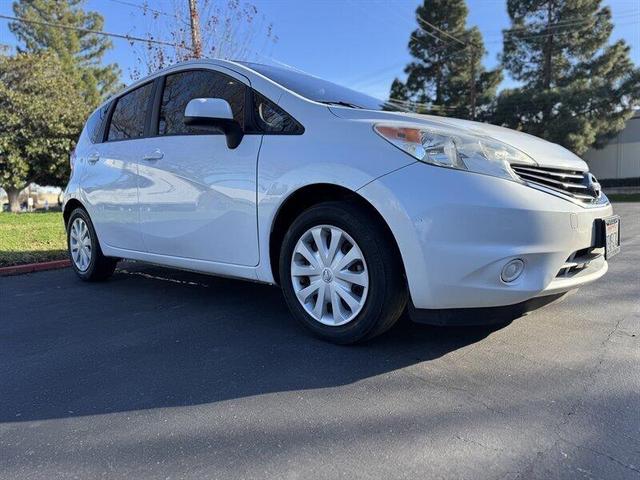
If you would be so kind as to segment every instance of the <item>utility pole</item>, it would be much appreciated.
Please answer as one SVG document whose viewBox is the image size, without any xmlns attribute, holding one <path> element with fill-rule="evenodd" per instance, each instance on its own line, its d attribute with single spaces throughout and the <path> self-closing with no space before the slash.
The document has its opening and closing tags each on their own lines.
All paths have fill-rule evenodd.
<svg viewBox="0 0 640 480">
<path fill-rule="evenodd" d="M 188 0 L 189 4 L 190 16 L 191 31 L 192 43 L 192 52 L 194 58 L 202 58 L 202 46 L 200 28 L 200 23 L 198 9 L 197 4 L 197 0 Z"/>
<path fill-rule="evenodd" d="M 478 53 L 477 45 L 473 43 L 469 43 L 470 53 L 470 63 L 471 61 L 470 70 L 469 98 L 470 116 L 470 120 L 476 120 L 476 107 L 477 101 L 476 82 L 476 78 L 477 74 L 476 69 Z"/>
</svg>

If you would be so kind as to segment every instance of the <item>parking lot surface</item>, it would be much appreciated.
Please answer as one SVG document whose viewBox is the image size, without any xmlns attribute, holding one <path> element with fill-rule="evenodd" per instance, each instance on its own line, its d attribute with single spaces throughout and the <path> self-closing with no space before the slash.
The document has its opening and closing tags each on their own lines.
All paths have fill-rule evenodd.
<svg viewBox="0 0 640 480">
<path fill-rule="evenodd" d="M 277 478 L 281 479 L 342 478 L 640 478 L 640 203 L 613 206 L 622 217 L 623 252 L 612 259 L 607 277 L 559 303 L 499 328 L 436 328 L 403 321 L 389 333 L 365 345 L 341 348 L 310 337 L 289 315 L 278 288 L 128 263 L 108 282 L 97 284 L 80 283 L 70 269 L 0 278 L 0 477 L 8 479 L 100 478 Z"/>
</svg>

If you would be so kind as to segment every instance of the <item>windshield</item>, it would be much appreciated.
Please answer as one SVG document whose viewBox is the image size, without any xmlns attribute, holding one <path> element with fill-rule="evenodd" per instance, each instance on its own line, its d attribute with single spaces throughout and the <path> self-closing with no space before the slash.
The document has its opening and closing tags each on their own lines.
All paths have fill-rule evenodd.
<svg viewBox="0 0 640 480">
<path fill-rule="evenodd" d="M 326 104 L 374 110 L 399 111 L 398 107 L 387 102 L 316 77 L 290 69 L 268 65 L 245 62 L 238 62 L 265 76 L 284 87 L 310 100 Z"/>
</svg>

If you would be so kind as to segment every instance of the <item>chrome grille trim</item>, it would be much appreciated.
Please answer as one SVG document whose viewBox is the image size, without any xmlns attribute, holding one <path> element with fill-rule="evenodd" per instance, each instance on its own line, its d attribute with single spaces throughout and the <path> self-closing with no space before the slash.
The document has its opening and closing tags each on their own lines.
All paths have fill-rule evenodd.
<svg viewBox="0 0 640 480">
<path fill-rule="evenodd" d="M 553 185 L 557 185 L 565 189 L 575 188 L 580 189 L 587 189 L 587 186 L 580 183 L 566 182 L 559 181 L 552 178 L 546 177 L 542 175 L 538 175 L 532 174 L 527 172 L 519 171 L 519 175 L 524 178 L 533 179 L 533 181 L 537 180 L 543 182 L 548 182 Z"/>
<path fill-rule="evenodd" d="M 549 175 L 555 177 L 566 178 L 570 178 L 582 180 L 584 177 L 584 173 L 574 173 L 571 171 L 554 171 L 550 169 L 545 170 L 543 169 L 531 167 L 521 166 L 513 166 L 516 167 L 521 171 L 526 172 L 530 172 L 534 174 L 538 174 Z"/>
<path fill-rule="evenodd" d="M 511 167 L 516 174 L 526 183 L 542 187 L 561 193 L 570 197 L 578 203 L 589 204 L 597 203 L 601 197 L 600 190 L 594 189 L 595 179 L 589 172 L 556 168 L 512 164 Z"/>
</svg>

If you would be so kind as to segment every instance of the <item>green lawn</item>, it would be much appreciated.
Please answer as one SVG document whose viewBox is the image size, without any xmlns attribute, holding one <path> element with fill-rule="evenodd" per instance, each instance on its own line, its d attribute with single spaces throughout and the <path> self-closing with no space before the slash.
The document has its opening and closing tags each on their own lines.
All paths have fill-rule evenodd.
<svg viewBox="0 0 640 480">
<path fill-rule="evenodd" d="M 5 212 L 0 214 L 0 267 L 62 259 L 67 258 L 66 247 L 66 237 L 61 212 L 24 213 L 14 214 Z"/>
<path fill-rule="evenodd" d="M 635 193 L 637 194 L 608 194 L 607 196 L 611 202 L 640 202 L 640 193 Z"/>
</svg>

